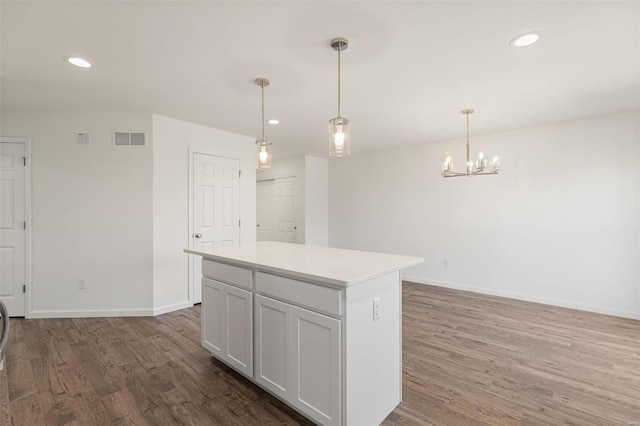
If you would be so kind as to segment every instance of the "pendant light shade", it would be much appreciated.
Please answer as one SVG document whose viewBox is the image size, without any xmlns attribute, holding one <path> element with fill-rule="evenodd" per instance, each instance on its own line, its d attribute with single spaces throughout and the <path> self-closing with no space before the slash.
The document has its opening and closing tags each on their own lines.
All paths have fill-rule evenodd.
<svg viewBox="0 0 640 426">
<path fill-rule="evenodd" d="M 350 151 L 349 119 L 341 117 L 337 117 L 330 120 L 329 119 L 330 142 L 330 155 L 335 156 L 344 156 L 349 155 Z"/>
<path fill-rule="evenodd" d="M 272 161 L 272 144 L 265 139 L 264 128 L 265 119 L 264 118 L 264 87 L 269 86 L 270 82 L 267 78 L 258 78 L 254 82 L 261 87 L 262 103 L 262 109 L 261 122 L 262 130 L 261 139 L 256 141 L 256 169 L 270 169 Z"/>
<path fill-rule="evenodd" d="M 345 156 L 350 154 L 350 125 L 349 120 L 341 116 L 341 51 L 345 50 L 348 46 L 348 40 L 341 38 L 336 38 L 331 41 L 330 46 L 338 52 L 338 117 L 329 120 L 329 153 L 333 156 Z"/>
<path fill-rule="evenodd" d="M 256 143 L 257 164 L 256 167 L 258 169 L 270 169 L 272 160 L 272 143 L 265 140 L 257 140 Z"/>
</svg>

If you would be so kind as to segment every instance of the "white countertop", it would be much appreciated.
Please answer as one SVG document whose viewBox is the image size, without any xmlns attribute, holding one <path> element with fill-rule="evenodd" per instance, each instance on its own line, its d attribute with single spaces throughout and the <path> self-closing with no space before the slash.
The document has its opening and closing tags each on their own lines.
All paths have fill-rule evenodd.
<svg viewBox="0 0 640 426">
<path fill-rule="evenodd" d="M 406 268 L 423 262 L 424 258 L 315 246 L 266 241 L 261 241 L 251 245 L 221 247 L 211 250 L 184 249 L 184 252 L 201 256 L 208 259 L 267 272 L 272 272 L 340 287 L 348 287 L 388 273 Z"/>
</svg>

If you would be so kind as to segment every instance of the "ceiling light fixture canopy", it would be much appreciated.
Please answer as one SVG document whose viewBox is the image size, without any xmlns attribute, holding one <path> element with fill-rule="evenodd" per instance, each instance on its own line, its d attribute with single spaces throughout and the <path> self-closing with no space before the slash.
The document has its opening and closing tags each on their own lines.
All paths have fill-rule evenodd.
<svg viewBox="0 0 640 426">
<path fill-rule="evenodd" d="M 265 139 L 265 129 L 264 122 L 265 124 L 264 103 L 264 87 L 270 86 L 270 81 L 265 78 L 256 78 L 255 83 L 261 87 L 262 101 L 262 117 L 261 122 L 262 130 L 261 139 L 256 141 L 257 164 L 256 169 L 271 169 L 272 153 L 272 144 Z"/>
<path fill-rule="evenodd" d="M 470 158 L 469 125 L 469 115 L 475 112 L 473 109 L 465 109 L 460 112 L 466 116 L 466 171 L 462 173 L 453 171 L 453 162 L 452 155 L 448 152 L 444 154 L 444 158 L 442 168 L 442 176 L 446 178 L 449 177 L 454 177 L 465 176 L 469 177 L 477 175 L 491 175 L 498 174 L 500 167 L 500 162 L 498 156 L 493 157 L 490 164 L 490 170 L 485 170 L 487 165 L 487 159 L 482 151 L 478 152 L 475 163 Z"/>
<path fill-rule="evenodd" d="M 91 63 L 84 59 L 76 57 L 68 57 L 66 56 L 62 58 L 67 62 L 73 65 L 83 68 L 91 68 L 93 65 Z"/>
<path fill-rule="evenodd" d="M 331 47 L 338 52 L 338 114 L 336 118 L 329 120 L 330 144 L 329 152 L 331 156 L 345 156 L 350 154 L 350 124 L 349 120 L 341 116 L 341 51 L 346 50 L 348 46 L 348 41 L 343 38 L 334 38 L 330 43 Z"/>
</svg>

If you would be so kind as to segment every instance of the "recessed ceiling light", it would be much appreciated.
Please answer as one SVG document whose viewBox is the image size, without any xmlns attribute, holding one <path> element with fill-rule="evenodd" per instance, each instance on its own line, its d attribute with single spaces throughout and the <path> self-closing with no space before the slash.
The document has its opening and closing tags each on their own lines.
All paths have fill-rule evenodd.
<svg viewBox="0 0 640 426">
<path fill-rule="evenodd" d="M 81 58 L 75 57 L 64 57 L 63 59 L 67 62 L 68 62 L 76 66 L 83 68 L 91 68 L 92 66 L 93 65 L 89 62 Z"/>
<path fill-rule="evenodd" d="M 280 123 L 280 121 L 276 119 L 270 119 L 269 121 L 268 119 L 268 124 L 276 125 Z"/>
<path fill-rule="evenodd" d="M 539 33 L 535 32 L 532 32 L 520 35 L 513 39 L 510 43 L 511 46 L 518 47 L 523 47 L 531 45 L 538 41 L 540 37 Z"/>
</svg>

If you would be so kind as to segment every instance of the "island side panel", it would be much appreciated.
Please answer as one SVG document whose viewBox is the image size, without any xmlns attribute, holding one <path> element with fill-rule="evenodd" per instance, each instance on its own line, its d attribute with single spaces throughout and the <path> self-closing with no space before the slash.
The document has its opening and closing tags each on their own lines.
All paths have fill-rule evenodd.
<svg viewBox="0 0 640 426">
<path fill-rule="evenodd" d="M 399 270 L 351 287 L 346 288 L 345 337 L 344 341 L 345 361 L 344 369 L 346 392 L 345 404 L 347 425 L 367 425 L 380 424 L 401 401 L 402 373 L 401 334 L 401 275 Z M 374 299 L 379 299 L 379 318 L 374 320 Z"/>
</svg>

